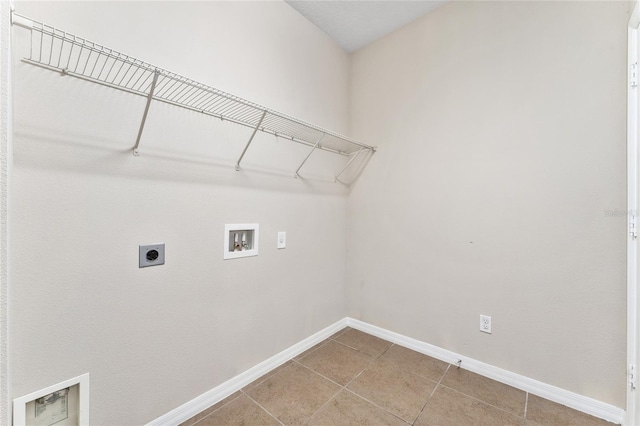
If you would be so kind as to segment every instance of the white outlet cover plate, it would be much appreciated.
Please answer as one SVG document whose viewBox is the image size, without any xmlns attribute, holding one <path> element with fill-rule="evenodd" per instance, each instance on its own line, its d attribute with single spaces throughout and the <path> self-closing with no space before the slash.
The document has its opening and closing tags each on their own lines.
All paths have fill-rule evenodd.
<svg viewBox="0 0 640 426">
<path fill-rule="evenodd" d="M 480 315 L 480 331 L 483 332 L 490 334 L 492 333 L 491 328 L 491 317 L 486 315 Z"/>
<path fill-rule="evenodd" d="M 282 249 L 286 248 L 286 232 L 281 232 L 283 231 L 277 233 L 277 247 L 278 249 Z"/>
</svg>

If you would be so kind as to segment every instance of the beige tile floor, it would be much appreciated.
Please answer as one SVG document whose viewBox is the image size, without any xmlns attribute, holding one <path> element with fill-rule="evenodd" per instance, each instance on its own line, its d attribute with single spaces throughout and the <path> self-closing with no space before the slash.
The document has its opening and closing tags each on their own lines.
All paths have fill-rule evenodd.
<svg viewBox="0 0 640 426">
<path fill-rule="evenodd" d="M 470 425 L 492 426 L 511 425 L 527 426 L 550 425 L 612 425 L 604 421 L 503 384 L 367 334 L 347 327 L 184 423 L 182 426 L 241 425 L 384 425 L 402 426 L 451 425 L 457 426 Z"/>
</svg>

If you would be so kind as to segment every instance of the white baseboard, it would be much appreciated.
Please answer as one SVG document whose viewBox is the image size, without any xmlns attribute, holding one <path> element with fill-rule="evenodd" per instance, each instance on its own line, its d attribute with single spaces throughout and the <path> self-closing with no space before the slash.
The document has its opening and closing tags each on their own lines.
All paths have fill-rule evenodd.
<svg viewBox="0 0 640 426">
<path fill-rule="evenodd" d="M 147 424 L 146 426 L 177 425 L 185 421 L 212 406 L 255 380 L 320 342 L 347 326 L 347 318 L 344 318 L 262 362 L 212 389 Z"/>
<path fill-rule="evenodd" d="M 452 364 L 462 360 L 461 367 L 468 370 L 560 404 L 605 420 L 619 424 L 624 424 L 625 416 L 625 411 L 618 407 L 541 382 L 476 360 L 412 338 L 351 318 L 346 318 L 348 326 L 394 343 Z"/>
<path fill-rule="evenodd" d="M 333 324 L 253 367 L 147 424 L 147 426 L 178 425 L 208 408 L 296 356 L 345 327 L 349 326 L 356 329 L 452 364 L 462 360 L 462 368 L 580 411 L 614 423 L 624 424 L 625 411 L 621 408 L 584 396 L 478 361 L 441 348 L 352 318 L 347 317 Z"/>
</svg>

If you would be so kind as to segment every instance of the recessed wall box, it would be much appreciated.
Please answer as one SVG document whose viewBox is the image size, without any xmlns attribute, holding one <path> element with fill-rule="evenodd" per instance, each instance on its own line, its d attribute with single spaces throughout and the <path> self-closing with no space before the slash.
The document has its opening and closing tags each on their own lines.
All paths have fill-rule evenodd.
<svg viewBox="0 0 640 426">
<path fill-rule="evenodd" d="M 258 256 L 259 230 L 259 225 L 256 223 L 252 223 L 248 224 L 225 224 L 224 243 L 224 250 L 223 255 L 224 259 L 232 259 L 241 257 Z"/>
<path fill-rule="evenodd" d="M 90 425 L 89 410 L 90 397 L 89 380 L 89 372 L 80 376 L 70 379 L 13 400 L 13 425 L 22 425 L 57 424 L 64 425 Z"/>
<path fill-rule="evenodd" d="M 165 263 L 165 243 L 157 243 L 159 244 L 145 245 L 139 245 L 139 267 L 141 268 L 151 266 L 161 265 Z"/>
</svg>

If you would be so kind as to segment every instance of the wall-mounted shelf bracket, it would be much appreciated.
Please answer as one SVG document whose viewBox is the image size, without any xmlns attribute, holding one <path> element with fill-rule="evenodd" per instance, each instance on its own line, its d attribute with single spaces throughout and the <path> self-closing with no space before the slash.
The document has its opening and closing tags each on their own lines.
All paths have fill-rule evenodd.
<svg viewBox="0 0 640 426">
<path fill-rule="evenodd" d="M 137 137 L 135 145 L 132 150 L 134 155 L 139 155 L 138 149 L 141 138 L 146 120 L 155 89 L 156 85 L 160 73 L 157 69 L 154 74 L 149 93 L 147 97 L 147 100 L 141 123 Z"/>
<path fill-rule="evenodd" d="M 299 172 L 300 170 L 306 162 L 311 155 L 320 144 L 325 135 L 324 132 L 322 135 L 317 141 L 309 153 L 306 157 L 302 162 L 295 172 L 295 176 L 293 176 L 297 178 L 300 177 Z"/>
<path fill-rule="evenodd" d="M 352 156 L 346 164 L 338 174 L 336 175 L 335 180 L 337 182 L 343 183 L 344 185 L 344 182 L 340 181 L 339 178 L 344 172 L 351 164 L 360 154 L 365 148 L 361 147 L 356 153 L 352 155 Z"/>
<path fill-rule="evenodd" d="M 245 154 L 262 123 L 266 115 L 267 111 L 265 110 L 262 115 L 258 123 L 254 129 L 252 134 L 248 141 L 239 158 L 236 164 L 235 168 L 236 172 L 240 170 L 240 163 L 242 160 Z"/>
</svg>

